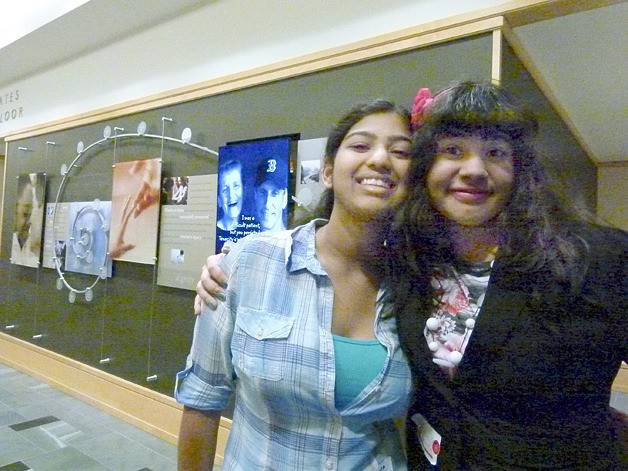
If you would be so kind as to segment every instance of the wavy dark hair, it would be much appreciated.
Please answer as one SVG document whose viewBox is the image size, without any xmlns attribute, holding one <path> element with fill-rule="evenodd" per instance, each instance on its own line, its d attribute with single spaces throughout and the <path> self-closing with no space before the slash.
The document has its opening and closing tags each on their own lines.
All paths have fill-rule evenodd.
<svg viewBox="0 0 628 471">
<path fill-rule="evenodd" d="M 410 192 L 394 223 L 394 282 L 395 298 L 398 303 L 411 291 L 418 289 L 421 295 L 433 298 L 427 279 L 435 270 L 446 271 L 456 260 L 448 235 L 446 220 L 432 207 L 426 187 L 427 175 L 434 161 L 438 138 L 445 136 L 465 136 L 476 135 L 507 140 L 513 148 L 514 164 L 514 183 L 510 200 L 494 222 L 503 237 L 499 255 L 501 264 L 506 264 L 513 270 L 521 272 L 538 272 L 555 283 L 577 291 L 584 275 L 582 254 L 587 251 L 586 242 L 571 233 L 569 226 L 573 221 L 592 220 L 591 216 L 573 208 L 553 191 L 532 143 L 538 128 L 538 122 L 532 114 L 516 104 L 501 87 L 489 83 L 463 82 L 448 88 L 436 96 L 433 106 L 418 129 L 414 132 L 410 173 Z"/>
<path fill-rule="evenodd" d="M 325 150 L 324 163 L 334 163 L 337 152 L 346 136 L 353 126 L 366 117 L 371 115 L 383 113 L 393 113 L 399 116 L 407 125 L 410 130 L 410 113 L 406 108 L 399 106 L 388 100 L 382 99 L 377 99 L 367 103 L 361 103 L 354 106 L 344 115 L 330 131 L 327 141 Z M 325 189 L 321 196 L 315 209 L 305 218 L 308 220 L 314 217 L 329 219 L 334 205 L 334 196 L 333 189 Z"/>
</svg>

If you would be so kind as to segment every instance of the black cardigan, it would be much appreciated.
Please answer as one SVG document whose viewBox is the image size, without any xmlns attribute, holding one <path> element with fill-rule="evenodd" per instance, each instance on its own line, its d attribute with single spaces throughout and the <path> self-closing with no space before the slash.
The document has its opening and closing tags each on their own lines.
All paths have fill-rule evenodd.
<svg viewBox="0 0 628 471">
<path fill-rule="evenodd" d="M 415 394 L 409 417 L 419 411 L 443 437 L 439 459 L 440 469 L 514 470 L 518 469 L 611 470 L 628 469 L 625 452 L 613 428 L 608 408 L 612 383 L 623 360 L 628 360 L 627 233 L 610 229 L 582 227 L 577 232 L 589 245 L 588 267 L 581 291 L 573 296 L 559 289 L 541 289 L 542 296 L 533 297 L 531 287 L 538 284 L 537 276 L 511 272 L 497 261 L 494 268 L 484 302 L 462 361 L 452 381 L 432 361 L 423 333 L 428 312 L 406 311 L 399 316 L 400 337 L 411 364 L 415 383 Z M 418 443 L 412 421 L 408 420 L 408 454 L 412 469 L 431 469 Z"/>
</svg>

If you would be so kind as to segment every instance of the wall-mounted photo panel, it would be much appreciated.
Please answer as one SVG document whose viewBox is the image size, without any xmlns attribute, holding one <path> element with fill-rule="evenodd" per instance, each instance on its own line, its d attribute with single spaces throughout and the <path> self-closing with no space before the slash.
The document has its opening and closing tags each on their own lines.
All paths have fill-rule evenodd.
<svg viewBox="0 0 628 471">
<path fill-rule="evenodd" d="M 325 154 L 325 148 L 327 141 L 327 137 L 321 137 L 316 139 L 306 139 L 299 141 L 298 151 L 299 163 L 295 196 L 298 203 L 310 207 L 315 206 L 326 186 L 320 180 L 320 172 Z"/>
<path fill-rule="evenodd" d="M 69 205 L 69 221 L 65 248 L 66 252 L 65 261 L 65 271 L 94 275 L 100 275 L 104 273 L 111 278 L 112 266 L 111 259 L 107 257 L 109 230 L 111 215 L 111 202 L 101 201 L 93 202 L 74 202 Z M 104 268 L 105 272 L 100 271 Z"/>
<path fill-rule="evenodd" d="M 46 203 L 46 209 L 42 266 L 46 268 L 56 268 L 55 261 L 55 257 L 59 258 L 61 268 L 65 267 L 66 246 L 68 230 L 68 219 L 70 203 Z"/>
<path fill-rule="evenodd" d="M 15 264 L 38 268 L 40 262 L 42 245 L 45 205 L 46 173 L 32 173 L 19 175 L 17 181 L 17 196 L 15 208 L 15 221 L 12 238 L 11 262 Z"/>
<path fill-rule="evenodd" d="M 299 135 L 284 136 L 231 143 L 219 149 L 218 170 L 216 240 L 216 252 L 220 251 L 225 242 L 238 240 L 251 233 L 283 230 L 287 228 L 289 211 L 293 194 L 296 157 L 296 143 Z"/>
<path fill-rule="evenodd" d="M 157 275 L 157 284 L 171 287 L 194 290 L 199 276 L 199 267 L 203 265 L 207 256 L 215 251 L 216 225 L 216 190 L 217 174 L 195 176 L 167 177 L 162 180 L 162 200 L 159 245 L 159 257 Z M 186 186 L 185 203 L 173 196 L 181 191 L 174 187 L 180 183 Z"/>
<path fill-rule="evenodd" d="M 147 159 L 116 163 L 113 169 L 112 203 L 111 214 L 111 228 L 109 238 L 109 251 L 111 259 L 147 264 L 154 264 L 156 255 L 160 197 L 161 187 L 161 164 L 160 159 Z"/>
<path fill-rule="evenodd" d="M 295 215 L 298 219 L 302 219 L 310 215 L 317 205 L 321 195 L 325 188 L 319 177 L 321 167 L 323 163 L 327 138 L 315 138 L 298 141 L 298 165 L 296 179 L 295 202 L 296 202 Z"/>
<path fill-rule="evenodd" d="M 161 196 L 161 205 L 187 205 L 188 189 L 189 184 L 187 176 L 177 176 L 175 177 L 167 177 L 162 179 Z"/>
</svg>

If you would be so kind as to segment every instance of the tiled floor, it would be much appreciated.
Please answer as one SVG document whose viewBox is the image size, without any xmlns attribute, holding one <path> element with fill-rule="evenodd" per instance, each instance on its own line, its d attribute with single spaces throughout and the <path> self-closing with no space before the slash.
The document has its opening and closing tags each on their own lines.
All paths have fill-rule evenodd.
<svg viewBox="0 0 628 471">
<path fill-rule="evenodd" d="M 47 385 L 12 368 L 0 363 L 0 471 L 176 471 L 176 447 L 77 399 L 67 395 Z M 610 404 L 628 414 L 628 393 L 613 392 Z"/>
<path fill-rule="evenodd" d="M 160 439 L 79 400 L 65 394 L 4 364 L 0 364 L 0 471 L 176 471 L 176 447 Z"/>
</svg>

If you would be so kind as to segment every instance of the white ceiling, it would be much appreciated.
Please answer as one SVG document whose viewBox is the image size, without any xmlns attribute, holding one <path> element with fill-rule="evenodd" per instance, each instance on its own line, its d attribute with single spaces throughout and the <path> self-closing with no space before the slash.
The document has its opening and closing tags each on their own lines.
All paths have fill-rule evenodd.
<svg viewBox="0 0 628 471">
<path fill-rule="evenodd" d="M 12 18 L 13 23 L 23 22 L 21 26 L 5 30 L 0 35 L 0 87 L 16 82 L 23 78 L 50 68 L 72 58 L 107 45 L 143 30 L 206 4 L 208 0 L 154 0 L 140 2 L 112 0 L 92 2 L 88 0 L 12 0 L 6 16 L 4 4 L 2 8 L 3 16 Z M 38 11 L 36 7 L 47 4 L 45 9 Z"/>
<path fill-rule="evenodd" d="M 5 20 L 3 25 L 0 29 L 0 49 L 25 36 L 33 31 L 65 14 L 89 0 L 22 0 L 18 2 L 14 1 L 9 3 L 5 2 L 2 9 Z"/>
<path fill-rule="evenodd" d="M 628 61 L 628 2 L 624 2 L 519 27 L 514 30 L 542 79 L 568 116 L 593 160 L 601 163 L 628 160 L 628 88 L 626 84 L 626 65 Z M 151 0 L 151 8 L 137 14 L 137 2 L 93 2 L 89 5 L 86 0 L 19 0 L 3 6 L 3 26 L 0 35 L 0 88 L 75 57 L 131 35 L 140 29 L 144 29 L 168 20 L 173 15 L 192 10 L 206 4 L 206 0 Z M 107 6 L 115 9 L 115 15 L 90 9 Z M 98 19 L 98 29 L 89 19 Z M 121 17 L 129 20 L 119 21 Z"/>
</svg>

